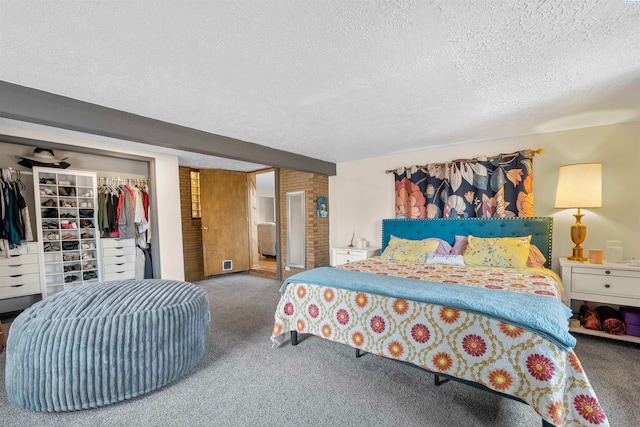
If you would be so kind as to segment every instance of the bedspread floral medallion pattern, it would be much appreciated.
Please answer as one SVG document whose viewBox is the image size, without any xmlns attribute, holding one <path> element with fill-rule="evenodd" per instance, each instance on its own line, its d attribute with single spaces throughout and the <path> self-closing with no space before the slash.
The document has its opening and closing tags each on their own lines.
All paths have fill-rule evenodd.
<svg viewBox="0 0 640 427">
<path fill-rule="evenodd" d="M 530 217 L 534 216 L 533 201 L 533 156 L 531 150 L 523 150 L 514 155 L 502 155 L 489 159 L 481 157 L 476 159 L 428 164 L 395 174 L 395 218 L 456 218 L 479 217 L 485 218 L 494 217 Z"/>
<path fill-rule="evenodd" d="M 605 426 L 609 423 L 573 350 L 566 351 L 535 333 L 492 318 L 448 307 L 367 293 L 296 282 L 287 287 L 276 310 L 272 340 L 289 331 L 315 335 L 385 357 L 405 361 L 435 372 L 439 372 L 481 384 L 491 389 L 517 397 L 530 404 L 541 417 L 555 425 Z M 455 268 L 450 267 L 450 276 L 456 275 Z"/>
</svg>

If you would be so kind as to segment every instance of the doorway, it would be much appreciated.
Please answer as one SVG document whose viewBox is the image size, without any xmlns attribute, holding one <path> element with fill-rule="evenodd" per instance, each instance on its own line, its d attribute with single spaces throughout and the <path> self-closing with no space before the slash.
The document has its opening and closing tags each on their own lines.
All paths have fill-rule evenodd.
<svg viewBox="0 0 640 427">
<path fill-rule="evenodd" d="M 247 174 L 250 218 L 249 222 L 250 234 L 250 257 L 251 263 L 250 274 L 270 277 L 278 279 L 279 252 L 276 189 L 276 175 L 274 169 L 266 169 Z"/>
</svg>

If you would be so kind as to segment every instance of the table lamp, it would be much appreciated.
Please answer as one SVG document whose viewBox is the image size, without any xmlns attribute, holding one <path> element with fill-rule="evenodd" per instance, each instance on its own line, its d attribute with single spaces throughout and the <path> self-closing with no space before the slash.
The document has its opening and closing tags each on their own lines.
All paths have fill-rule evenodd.
<svg viewBox="0 0 640 427">
<path fill-rule="evenodd" d="M 583 249 L 580 245 L 586 239 L 586 226 L 581 223 L 581 219 L 584 215 L 580 211 L 581 208 L 598 208 L 602 207 L 602 163 L 586 163 L 582 164 L 577 164 L 561 166 L 559 172 L 555 203 L 555 209 L 577 208 L 577 213 L 573 215 L 576 219 L 576 223 L 571 226 L 571 238 L 574 244 L 572 256 L 569 256 L 568 259 L 582 262 L 588 260 L 583 255 Z"/>
</svg>

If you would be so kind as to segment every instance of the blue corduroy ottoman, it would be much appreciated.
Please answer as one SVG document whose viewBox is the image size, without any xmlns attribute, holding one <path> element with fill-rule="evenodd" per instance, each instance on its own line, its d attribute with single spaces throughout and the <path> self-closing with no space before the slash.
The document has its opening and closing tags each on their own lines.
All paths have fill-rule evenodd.
<svg viewBox="0 0 640 427">
<path fill-rule="evenodd" d="M 20 408 L 39 411 L 67 411 L 97 407 L 132 398 L 159 388 L 180 378 L 195 368 L 204 356 L 210 321 L 209 303 L 205 291 L 190 283 L 164 280 L 125 280 L 87 285 L 57 294 L 34 305 L 19 315 L 11 326 L 7 348 L 5 384 L 9 401 Z"/>
</svg>

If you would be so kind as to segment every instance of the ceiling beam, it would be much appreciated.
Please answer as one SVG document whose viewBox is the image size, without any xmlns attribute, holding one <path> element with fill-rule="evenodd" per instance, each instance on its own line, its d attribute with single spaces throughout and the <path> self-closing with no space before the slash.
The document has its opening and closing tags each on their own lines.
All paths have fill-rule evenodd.
<svg viewBox="0 0 640 427">
<path fill-rule="evenodd" d="M 0 117 L 34 123 L 91 134 L 131 141 L 157 146 L 283 168 L 332 176 L 336 174 L 336 164 L 260 145 L 134 114 L 23 86 L 0 80 Z"/>
</svg>

